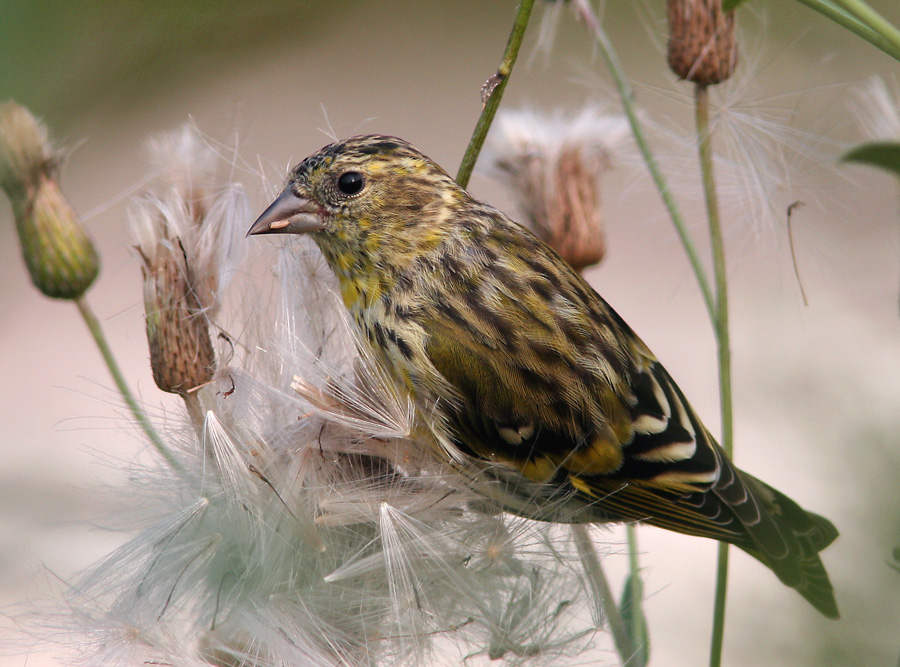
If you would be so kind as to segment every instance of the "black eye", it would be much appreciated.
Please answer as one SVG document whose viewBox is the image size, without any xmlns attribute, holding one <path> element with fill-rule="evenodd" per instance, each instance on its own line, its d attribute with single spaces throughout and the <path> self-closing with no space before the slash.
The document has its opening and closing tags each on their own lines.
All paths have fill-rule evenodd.
<svg viewBox="0 0 900 667">
<path fill-rule="evenodd" d="M 338 188 L 343 194 L 350 195 L 354 195 L 361 191 L 364 184 L 363 175 L 358 172 L 350 171 L 344 173 L 338 178 L 337 183 Z"/>
</svg>

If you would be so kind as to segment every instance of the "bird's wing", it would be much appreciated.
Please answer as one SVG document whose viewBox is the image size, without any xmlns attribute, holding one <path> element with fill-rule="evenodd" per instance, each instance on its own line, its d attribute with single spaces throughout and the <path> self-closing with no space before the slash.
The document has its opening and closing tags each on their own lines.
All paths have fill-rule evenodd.
<svg viewBox="0 0 900 667">
<path fill-rule="evenodd" d="M 667 372 L 618 315 L 575 274 L 550 273 L 549 283 L 564 281 L 563 290 L 542 290 L 534 275 L 524 279 L 511 272 L 498 281 L 471 286 L 467 292 L 445 293 L 438 315 L 427 322 L 426 352 L 435 367 L 454 389 L 458 399 L 446 405 L 458 448 L 472 455 L 522 472 L 524 493 L 546 495 L 546 486 L 556 490 L 553 499 L 576 498 L 583 509 L 566 520 L 631 520 L 736 544 L 769 566 L 787 584 L 797 589 L 829 617 L 837 614 L 830 585 L 817 553 L 838 535 L 829 522 L 803 510 L 785 496 L 734 467 L 709 434 Z M 532 259 L 532 268 L 551 270 Z"/>
<path fill-rule="evenodd" d="M 608 305 L 584 281 L 535 238 L 511 235 L 502 245 L 506 253 L 495 252 L 468 276 L 459 260 L 442 263 L 455 269 L 444 273 L 440 293 L 427 300 L 434 307 L 422 317 L 425 353 L 456 396 L 449 411 L 462 444 L 473 455 L 512 463 L 534 481 L 571 477 L 570 483 L 597 478 L 641 483 L 676 492 L 707 491 L 719 479 L 723 458 L 673 382 L 649 350 Z"/>
<path fill-rule="evenodd" d="M 643 520 L 678 531 L 734 542 L 746 540 L 746 530 L 734 512 L 723 512 L 723 502 L 732 502 L 738 509 L 747 503 L 745 520 L 758 521 L 759 512 L 750 493 L 742 485 L 661 365 L 646 354 L 637 358 L 643 367 L 632 366 L 622 371 L 592 359 L 596 372 L 585 371 L 569 343 L 543 344 L 542 355 L 534 352 L 535 342 L 521 327 L 500 325 L 505 331 L 503 347 L 494 336 L 470 329 L 460 331 L 459 321 L 472 320 L 471 310 L 450 325 L 444 319 L 429 323 L 426 350 L 435 367 L 459 395 L 458 401 L 444 403 L 458 447 L 473 456 L 514 467 L 535 485 L 548 484 L 581 496 L 592 505 L 582 520 Z M 723 498 L 707 492 L 721 485 Z M 450 300 L 444 310 L 465 307 Z M 619 358 L 633 358 L 631 351 Z"/>
</svg>

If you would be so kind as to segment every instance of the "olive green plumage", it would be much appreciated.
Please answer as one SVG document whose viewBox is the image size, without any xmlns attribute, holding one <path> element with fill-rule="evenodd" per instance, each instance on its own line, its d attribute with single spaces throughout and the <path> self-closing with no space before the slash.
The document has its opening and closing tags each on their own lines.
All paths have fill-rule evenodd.
<svg viewBox="0 0 900 667">
<path fill-rule="evenodd" d="M 401 139 L 376 135 L 356 137 L 329 145 L 300 163 L 291 173 L 285 191 L 251 228 L 250 233 L 310 233 L 338 277 L 344 303 L 384 369 L 417 404 L 419 418 L 446 435 L 448 455 L 480 463 L 493 476 L 504 508 L 532 518 L 570 522 L 635 521 L 736 544 L 772 569 L 784 583 L 796 589 L 827 617 L 838 617 L 832 588 L 818 554 L 838 536 L 828 520 L 804 510 L 786 496 L 732 466 L 654 355 L 601 297 L 550 248 L 499 211 L 472 198 L 437 165 Z"/>
</svg>

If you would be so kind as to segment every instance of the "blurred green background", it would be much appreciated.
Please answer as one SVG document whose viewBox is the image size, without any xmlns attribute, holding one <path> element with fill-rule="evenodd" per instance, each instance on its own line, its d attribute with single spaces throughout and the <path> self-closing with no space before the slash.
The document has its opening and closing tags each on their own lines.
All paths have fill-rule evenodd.
<svg viewBox="0 0 900 667">
<path fill-rule="evenodd" d="M 723 151 L 722 193 L 732 285 L 737 461 L 743 467 L 835 522 L 843 536 L 825 555 L 844 619 L 826 622 L 748 556 L 734 554 L 724 657 L 726 665 L 895 665 L 900 651 L 900 575 L 884 563 L 900 539 L 900 255 L 897 183 L 872 169 L 836 166 L 835 157 L 861 137 L 852 110 L 873 73 L 898 90 L 899 64 L 796 3 L 752 1 L 739 13 L 741 60 L 738 77 L 714 95 L 729 119 L 756 118 L 755 130 L 716 139 Z M 0 99 L 14 98 L 42 117 L 71 152 L 62 184 L 100 248 L 105 268 L 90 296 L 128 378 L 162 420 L 181 406 L 157 392 L 150 376 L 143 327 L 139 263 L 125 226 L 128 197 L 138 193 L 147 168 L 142 147 L 148 137 L 191 121 L 227 154 L 236 149 L 234 178 L 243 182 L 259 211 L 290 165 L 337 136 L 366 132 L 397 133 L 455 172 L 480 109 L 479 88 L 498 65 L 517 4 L 511 1 L 257 2 L 84 2 L 3 0 L 0 4 Z M 132 459 L 141 448 L 74 306 L 47 300 L 34 291 L 23 269 L 8 204 L 0 207 L 0 604 L 46 595 L 57 577 L 67 577 L 121 542 L 122 536 L 89 528 L 105 507 L 94 485 L 122 476 L 107 458 Z M 603 187 L 610 255 L 588 277 L 668 366 L 714 434 L 718 426 L 714 343 L 703 305 L 679 244 L 643 171 L 630 155 L 621 155 Z M 693 170 L 690 87 L 675 81 L 664 65 L 665 27 L 662 2 L 604 2 L 603 21 L 623 61 L 681 204 L 705 250 L 702 199 Z M 715 544 L 647 528 L 640 530 L 653 665 L 690 666 L 705 663 L 709 642 Z M 540 3 L 503 105 L 577 111 L 584 103 L 616 106 L 608 76 L 583 27 L 565 12 Z M 804 307 L 793 271 L 784 210 L 798 199 L 805 204 L 793 217 L 795 250 L 809 305 Z M 512 198 L 486 176 L 475 175 L 473 194 L 511 211 Z M 609 529 L 607 565 L 619 587 L 626 566 L 620 531 Z M 893 0 L 873 0 L 871 5 L 900 26 L 900 5 Z M 47 654 L 0 658 L 12 665 L 55 664 Z M 743 186 L 751 179 L 765 184 L 751 203 Z M 766 147 L 775 137 L 789 145 L 783 154 Z"/>
</svg>

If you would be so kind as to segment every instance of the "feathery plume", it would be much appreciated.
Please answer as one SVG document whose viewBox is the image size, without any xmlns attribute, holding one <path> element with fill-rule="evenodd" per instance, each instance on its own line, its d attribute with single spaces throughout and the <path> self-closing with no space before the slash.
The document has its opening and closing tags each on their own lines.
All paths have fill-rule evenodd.
<svg viewBox="0 0 900 667">
<path fill-rule="evenodd" d="M 176 273 L 195 302 L 187 315 L 229 333 L 228 321 L 239 321 L 241 334 L 226 333 L 233 349 L 214 357 L 215 372 L 194 394 L 199 409 L 183 421 L 170 414 L 163 432 L 176 465 L 147 465 L 133 469 L 122 491 L 140 509 L 130 525 L 138 535 L 71 582 L 64 609 L 43 610 L 32 618 L 74 663 L 89 665 L 162 664 L 236 666 L 457 664 L 471 655 L 485 655 L 508 664 L 550 664 L 561 656 L 587 654 L 597 630 L 585 608 L 586 594 L 576 550 L 556 526 L 489 512 L 463 476 L 435 457 L 416 439 L 411 410 L 356 341 L 319 253 L 304 242 L 267 257 L 276 279 L 242 301 L 250 314 L 238 315 L 222 289 L 235 258 L 218 248 L 246 225 L 243 201 L 235 187 L 221 187 L 195 208 L 197 177 L 192 170 L 191 189 L 176 184 L 135 213 L 141 251 L 148 264 L 160 255 L 179 260 Z M 178 355 L 181 351 L 159 346 L 158 355 Z"/>
<path fill-rule="evenodd" d="M 853 104 L 853 110 L 864 136 L 872 140 L 885 139 L 900 140 L 900 88 L 895 84 L 889 87 L 882 77 L 875 76 L 870 78 L 866 84 L 858 93 Z"/>
</svg>

